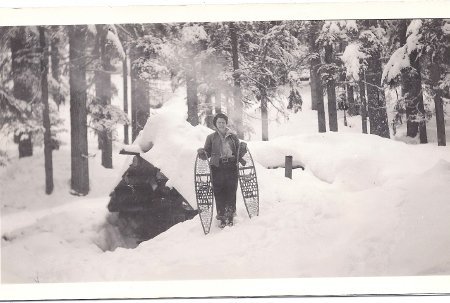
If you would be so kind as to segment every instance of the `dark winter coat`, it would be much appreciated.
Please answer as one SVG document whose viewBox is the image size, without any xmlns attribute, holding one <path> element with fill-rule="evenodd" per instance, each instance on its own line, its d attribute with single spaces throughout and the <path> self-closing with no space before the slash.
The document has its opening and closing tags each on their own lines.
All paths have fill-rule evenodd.
<svg viewBox="0 0 450 303">
<path fill-rule="evenodd" d="M 205 143 L 204 149 L 207 155 L 210 159 L 210 164 L 214 166 L 218 167 L 219 165 L 221 154 L 221 140 L 220 135 L 217 131 L 207 136 Z M 233 157 L 237 158 L 238 154 L 239 149 L 240 158 L 245 154 L 246 150 L 242 145 L 240 151 L 239 146 L 240 143 L 238 137 L 233 133 L 228 131 L 225 137 L 225 142 L 227 142 L 231 148 Z"/>
</svg>

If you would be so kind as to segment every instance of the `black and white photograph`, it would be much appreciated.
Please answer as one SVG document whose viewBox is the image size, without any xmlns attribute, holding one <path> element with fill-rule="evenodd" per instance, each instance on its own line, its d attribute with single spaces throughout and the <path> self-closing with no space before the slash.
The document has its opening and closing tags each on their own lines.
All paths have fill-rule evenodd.
<svg viewBox="0 0 450 303">
<path fill-rule="evenodd" d="M 188 7 L 182 19 L 136 18 L 126 14 L 127 8 L 114 8 L 127 19 L 74 22 L 69 7 L 63 10 L 69 21 L 55 23 L 62 15 L 46 21 L 36 9 L 37 22 L 24 20 L 12 24 L 0 23 L 0 193 L 1 215 L 1 287 L 109 283 L 171 283 L 196 286 L 189 296 L 268 296 L 270 288 L 241 292 L 227 284 L 275 280 L 293 287 L 286 295 L 313 294 L 312 290 L 302 288 L 300 281 L 325 279 L 331 288 L 322 292 L 333 296 L 332 286 L 361 278 L 392 278 L 396 284 L 399 278 L 437 279 L 430 292 L 450 282 L 450 18 L 412 14 L 395 18 L 378 13 L 342 16 L 301 14 L 302 4 L 285 6 L 298 12 L 287 17 L 275 14 L 258 15 L 259 6 L 226 6 L 226 12 L 242 9 L 246 18 L 221 13 L 221 6 L 209 7 L 215 19 L 190 16 L 196 10 Z M 386 8 L 402 8 L 386 2 Z M 150 15 L 153 8 L 141 7 Z M 176 6 L 164 8 L 169 14 Z M 159 297 L 157 289 L 149 297 Z"/>
</svg>

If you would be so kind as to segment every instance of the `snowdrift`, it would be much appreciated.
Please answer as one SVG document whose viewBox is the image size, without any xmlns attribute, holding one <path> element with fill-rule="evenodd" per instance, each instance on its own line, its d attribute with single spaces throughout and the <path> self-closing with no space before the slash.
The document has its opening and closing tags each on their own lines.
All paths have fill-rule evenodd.
<svg viewBox="0 0 450 303">
<path fill-rule="evenodd" d="M 112 237 L 106 221 L 108 197 L 80 198 L 58 207 L 53 203 L 44 211 L 33 209 L 16 186 L 9 185 L 1 190 L 6 205 L 22 205 L 2 216 L 2 283 L 114 281 L 246 278 L 277 278 L 418 275 L 450 275 L 450 202 L 450 155 L 449 148 L 439 148 L 433 145 L 410 145 L 369 135 L 350 133 L 315 133 L 305 129 L 303 133 L 278 137 L 268 142 L 250 141 L 248 145 L 256 162 L 260 192 L 260 217 L 249 219 L 239 194 L 236 226 L 222 230 L 213 225 L 210 235 L 204 236 L 198 218 L 178 224 L 151 240 L 142 243 L 135 249 L 118 248 L 114 251 L 105 252 L 99 248 L 99 243 Z M 197 148 L 201 147 L 210 130 L 202 126 L 193 127 L 185 121 L 186 105 L 182 95 L 177 95 L 151 117 L 135 143 L 144 152 L 143 157 L 161 169 L 170 181 L 169 185 L 174 187 L 195 207 L 193 168 Z M 7 169 L 2 168 L 0 178 L 2 184 L 13 184 L 10 178 L 11 170 L 18 169 L 24 171 L 23 182 L 31 182 L 30 165 L 18 161 Z M 306 170 L 294 170 L 293 180 L 284 178 L 284 169 L 267 169 L 282 164 L 286 155 L 292 155 L 295 163 L 301 163 Z M 315 116 L 312 111 L 297 114 L 304 118 Z M 94 181 L 103 182 L 101 176 Z M 149 142 L 154 144 L 149 150 Z"/>
</svg>

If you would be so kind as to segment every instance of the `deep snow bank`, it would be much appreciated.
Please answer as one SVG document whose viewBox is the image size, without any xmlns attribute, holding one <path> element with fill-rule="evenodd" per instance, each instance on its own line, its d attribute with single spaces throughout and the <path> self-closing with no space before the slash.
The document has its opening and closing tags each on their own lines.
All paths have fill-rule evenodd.
<svg viewBox="0 0 450 303">
<path fill-rule="evenodd" d="M 230 278 L 266 278 L 450 274 L 450 205 L 447 200 L 450 195 L 450 148 L 439 148 L 431 144 L 425 146 L 409 145 L 368 135 L 337 133 L 312 133 L 278 137 L 268 142 L 248 142 L 257 166 L 261 201 L 260 216 L 249 220 L 239 194 L 236 226 L 222 230 L 214 226 L 209 236 L 204 236 L 198 218 L 177 225 L 153 239 L 142 243 L 134 250 L 119 248 L 113 252 L 103 252 L 98 246 L 104 231 L 107 198 L 92 199 L 88 197 L 56 208 L 54 202 L 49 202 L 41 195 L 35 196 L 41 206 L 48 202 L 49 213 L 37 212 L 27 201 L 33 194 L 24 194 L 7 179 L 5 169 L 0 170 L 2 182 L 8 183 L 6 194 L 11 211 L 7 214 L 2 213 L 2 225 L 9 225 L 6 238 L 2 238 L 2 282 L 55 282 Z M 188 201 L 194 205 L 193 170 L 196 149 L 201 146 L 210 130 L 202 126 L 192 127 L 185 120 L 186 105 L 183 96 L 178 95 L 152 116 L 137 141 L 143 150 L 150 141 L 155 145 L 143 156 L 162 170 L 172 184 Z M 306 171 L 295 170 L 292 180 L 284 178 L 283 169 L 265 169 L 283 163 L 285 155 L 294 155 L 294 160 L 306 166 Z M 103 172 L 93 179 L 94 187 L 104 183 L 104 178 L 111 171 L 97 170 Z M 17 163 L 24 175 L 32 170 L 33 163 Z M 29 216 L 28 225 L 14 225 L 15 220 L 24 220 L 22 216 Z M 31 176 L 27 181 L 33 183 Z"/>
</svg>

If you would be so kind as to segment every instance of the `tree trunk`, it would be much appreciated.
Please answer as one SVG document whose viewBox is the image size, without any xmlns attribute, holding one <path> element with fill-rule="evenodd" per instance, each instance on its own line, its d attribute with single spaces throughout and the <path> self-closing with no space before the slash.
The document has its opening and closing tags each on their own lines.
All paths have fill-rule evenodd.
<svg viewBox="0 0 450 303">
<path fill-rule="evenodd" d="M 312 110 L 317 110 L 318 118 L 318 132 L 326 132 L 326 119 L 325 114 L 323 93 L 322 82 L 318 73 L 318 70 L 321 65 L 321 61 L 319 53 L 319 49 L 316 42 L 318 36 L 319 26 L 319 21 L 312 21 L 312 26 L 308 34 L 308 39 L 309 47 L 311 55 L 310 64 L 310 74 L 311 96 Z"/>
<path fill-rule="evenodd" d="M 88 145 L 87 136 L 87 113 L 86 102 L 87 98 L 86 69 L 86 40 L 87 30 L 85 26 L 78 25 L 76 26 L 69 26 L 69 57 L 70 63 L 69 67 L 70 101 L 71 133 L 71 193 L 78 195 L 86 195 L 89 191 Z"/>
<path fill-rule="evenodd" d="M 368 107 L 368 112 L 370 119 L 370 133 L 386 138 L 390 138 L 390 136 L 384 89 L 380 87 L 382 72 L 382 68 L 380 51 L 377 50 L 372 53 L 371 57 L 367 58 L 368 65 L 366 74 Z"/>
<path fill-rule="evenodd" d="M 227 112 L 226 110 L 228 117 L 234 116 L 233 115 L 233 107 L 231 103 L 231 102 L 230 98 L 231 100 L 230 93 L 228 92 L 226 92 L 225 97 L 226 106 Z"/>
<path fill-rule="evenodd" d="M 100 62 L 100 70 L 95 71 L 95 83 L 96 97 L 103 108 L 111 104 L 112 91 L 111 82 L 111 76 L 109 72 L 113 70 L 108 54 L 106 52 L 106 34 L 103 26 L 98 26 L 97 29 L 99 38 Z M 104 128 L 98 134 L 99 138 L 99 142 L 101 142 L 102 157 L 101 163 L 104 168 L 113 168 L 112 157 L 112 130 Z"/>
<path fill-rule="evenodd" d="M 193 59 L 191 59 L 192 61 L 186 65 L 185 69 L 186 79 L 187 98 L 188 112 L 188 117 L 187 121 L 193 126 L 199 125 L 198 108 L 198 92 L 197 90 L 198 86 L 196 78 L 196 72 L 194 64 Z"/>
<path fill-rule="evenodd" d="M 427 143 L 426 122 L 424 106 L 422 86 L 421 69 L 417 52 L 413 51 L 409 56 L 412 69 L 402 72 L 402 81 L 403 95 L 405 99 L 406 112 L 407 116 L 407 136 L 412 137 L 416 137 L 419 132 L 420 143 Z"/>
<path fill-rule="evenodd" d="M 437 134 L 438 146 L 446 146 L 445 120 L 444 113 L 444 109 L 441 90 L 439 87 L 439 82 L 441 75 L 441 68 L 439 62 L 434 61 L 431 58 L 430 67 L 430 75 L 431 85 L 433 93 L 433 97 L 435 105 L 435 112 L 436 118 Z"/>
<path fill-rule="evenodd" d="M 124 113 L 128 116 L 128 61 L 127 63 L 128 58 L 126 55 L 123 61 L 123 109 Z M 124 124 L 124 144 L 129 144 L 129 133 L 128 124 Z"/>
<path fill-rule="evenodd" d="M 52 77 L 56 82 L 60 83 L 61 79 L 61 75 L 60 56 L 59 47 L 61 43 L 58 36 L 56 35 L 50 39 L 50 49 L 51 71 Z M 53 92 L 52 94 L 52 98 L 53 100 L 59 108 L 60 105 L 65 102 L 65 96 L 62 94 L 58 94 L 60 93 Z M 53 26 L 53 30 L 57 30 L 57 26 Z"/>
<path fill-rule="evenodd" d="M 130 50 L 131 72 L 131 115 L 132 141 L 134 142 L 139 133 L 144 127 L 150 114 L 150 102 L 148 85 L 144 80 L 140 78 L 139 69 L 135 62 L 139 57 L 144 55 L 141 49 L 134 48 Z"/>
<path fill-rule="evenodd" d="M 215 114 L 221 113 L 222 111 L 222 103 L 221 94 L 220 90 L 216 89 L 214 98 L 215 102 L 214 104 L 215 110 Z"/>
<path fill-rule="evenodd" d="M 34 76 L 37 79 L 36 73 L 38 72 L 39 66 L 32 62 L 33 48 L 34 44 L 33 37 L 27 39 L 26 27 L 18 27 L 15 31 L 14 35 L 10 40 L 12 63 L 13 85 L 13 94 L 15 98 L 28 102 L 32 102 L 34 98 L 33 88 Z M 15 136 L 14 141 L 18 144 L 19 154 L 19 158 L 31 156 L 33 155 L 32 135 L 31 132 L 21 132 Z"/>
<path fill-rule="evenodd" d="M 318 84 L 317 83 L 318 79 L 317 71 L 314 70 L 313 61 L 311 61 L 310 70 L 310 80 L 311 100 L 311 110 L 318 110 L 318 92 L 317 88 Z"/>
<path fill-rule="evenodd" d="M 360 105 L 361 103 L 360 108 L 362 124 L 362 132 L 366 134 L 368 133 L 367 116 L 367 104 L 366 95 L 365 72 L 361 72 L 359 76 L 360 80 L 359 81 L 359 87 Z"/>
<path fill-rule="evenodd" d="M 417 51 L 410 52 L 409 58 L 411 66 L 411 69 L 402 69 L 402 94 L 405 101 L 405 106 L 407 122 L 407 137 L 416 137 L 419 132 L 420 136 L 420 143 L 427 143 L 426 124 L 423 100 L 422 84 L 420 63 Z M 399 22 L 399 41 L 401 46 L 405 45 L 407 41 L 407 27 L 410 20 L 404 19 Z"/>
<path fill-rule="evenodd" d="M 46 190 L 46 194 L 51 194 L 53 190 L 54 186 L 53 179 L 53 173 L 51 133 L 51 127 L 49 110 L 48 89 L 48 65 L 49 65 L 47 52 L 48 48 L 46 44 L 45 32 L 45 28 L 43 26 L 39 26 L 40 45 L 42 53 L 41 60 L 41 101 L 44 107 L 43 110 L 44 143 L 45 170 Z"/>
<path fill-rule="evenodd" d="M 206 112 L 206 116 L 205 121 L 208 128 L 214 129 L 213 120 L 213 113 L 212 96 L 212 92 L 210 92 L 208 91 L 206 95 L 205 102 L 206 107 L 207 105 Z"/>
<path fill-rule="evenodd" d="M 402 96 L 404 100 L 406 114 L 407 124 L 407 136 L 412 138 L 416 137 L 419 131 L 419 125 L 417 121 L 417 106 L 416 101 L 418 96 L 410 90 L 416 89 L 412 86 L 417 85 L 417 82 L 413 74 L 417 72 L 409 69 L 402 69 L 401 74 L 401 80 Z M 407 41 L 407 31 L 408 23 L 411 21 L 407 19 L 403 19 L 399 21 L 398 30 L 398 34 L 400 46 L 404 46 Z"/>
<path fill-rule="evenodd" d="M 329 127 L 330 131 L 338 131 L 337 113 L 336 98 L 336 92 L 335 88 L 336 84 L 334 79 L 329 79 L 326 84 L 327 88 L 328 107 L 329 123 Z M 332 45 L 325 45 L 325 62 L 330 65 L 333 61 L 333 52 Z"/>
<path fill-rule="evenodd" d="M 260 87 L 261 101 L 261 108 L 262 128 L 262 139 L 263 141 L 267 141 L 269 140 L 268 131 L 268 110 L 267 105 L 268 107 L 267 100 L 267 94 L 264 87 L 262 87 L 261 89 Z"/>
<path fill-rule="evenodd" d="M 235 127 L 237 132 L 238 138 L 243 139 L 243 108 L 241 86 L 240 82 L 239 61 L 239 47 L 237 37 L 236 28 L 234 22 L 230 22 L 230 33 L 232 53 L 233 68 L 234 88 L 233 92 L 234 106 L 234 113 L 233 117 Z"/>
<path fill-rule="evenodd" d="M 346 84 L 347 93 L 348 113 L 351 116 L 355 116 L 359 114 L 360 110 L 359 106 L 355 100 L 354 95 L 354 89 L 353 85 L 349 84 Z"/>
</svg>

